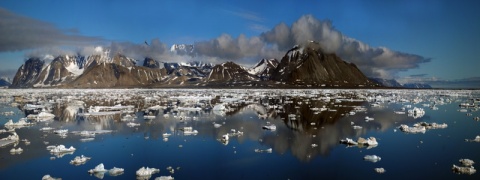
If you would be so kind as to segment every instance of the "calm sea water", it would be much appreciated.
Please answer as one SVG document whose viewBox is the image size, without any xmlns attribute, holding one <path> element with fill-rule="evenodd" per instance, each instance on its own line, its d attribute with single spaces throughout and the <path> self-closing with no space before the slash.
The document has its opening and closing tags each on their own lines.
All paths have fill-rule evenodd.
<svg viewBox="0 0 480 180">
<path fill-rule="evenodd" d="M 468 158 L 480 163 L 480 143 L 464 141 L 480 134 L 480 122 L 472 119 L 480 115 L 473 107 L 464 112 L 459 111 L 459 104 L 473 98 L 480 98 L 478 91 L 389 91 L 347 90 L 319 91 L 313 95 L 298 94 L 301 90 L 285 93 L 281 90 L 265 90 L 257 94 L 249 90 L 236 90 L 227 94 L 227 99 L 221 99 L 227 93 L 212 91 L 219 96 L 213 99 L 194 103 L 169 97 L 180 95 L 173 92 L 158 90 L 138 91 L 121 90 L 126 94 L 143 94 L 127 100 L 121 96 L 113 98 L 109 91 L 82 93 L 54 92 L 42 91 L 42 98 L 56 100 L 51 102 L 52 112 L 56 117 L 54 121 L 44 122 L 15 130 L 21 139 L 28 139 L 32 144 L 19 142 L 17 146 L 24 149 L 24 153 L 13 155 L 9 152 L 13 145 L 0 148 L 0 179 L 41 179 L 45 174 L 64 179 L 98 179 L 86 172 L 102 162 L 107 170 L 116 167 L 125 168 L 124 174 L 116 176 L 104 175 L 102 179 L 136 179 L 135 171 L 143 166 L 161 169 L 152 178 L 169 175 L 177 179 L 399 179 L 480 179 L 480 171 L 472 175 L 456 174 L 451 171 L 452 164 L 460 165 L 459 159 Z M 127 123 L 120 120 L 122 115 L 78 116 L 90 106 L 118 103 L 135 105 L 135 123 L 140 123 L 140 127 L 128 127 Z M 22 103 L 12 107 L 10 97 L 19 93 L 4 89 L 1 95 L 4 101 L 0 106 L 0 112 L 15 112 L 13 116 L 0 115 L 0 125 L 11 119 L 16 121 L 30 113 L 25 111 Z M 113 130 L 112 133 L 96 135 L 94 141 L 84 142 L 79 140 L 84 137 L 69 133 L 65 139 L 53 133 L 39 131 L 45 126 L 72 131 L 93 130 Z M 400 124 L 412 125 L 423 121 L 449 124 L 446 129 L 432 129 L 420 134 L 406 134 L 397 129 Z M 355 140 L 359 137 L 375 137 L 380 145 L 373 148 L 348 147 L 339 143 L 339 139 L 350 138 Z M 177 110 L 178 107 L 208 105 L 212 106 L 239 96 L 244 98 L 231 101 L 227 106 L 231 111 L 217 112 L 207 108 L 197 112 Z M 63 144 L 77 149 L 74 153 L 55 158 L 46 148 L 45 141 L 50 145 Z M 424 117 L 417 118 L 393 113 L 406 105 L 425 108 Z M 152 113 L 157 116 L 151 120 L 144 120 L 144 109 L 154 105 L 160 105 L 166 108 Z M 232 129 L 244 132 L 243 136 L 231 137 L 227 145 L 218 140 Z M 66 101 L 57 101 L 68 96 L 72 99 L 81 99 L 87 104 L 82 108 L 67 105 Z M 84 155 L 93 158 L 82 165 L 75 166 L 68 163 L 76 156 Z M 378 155 L 382 160 L 375 163 L 363 160 L 364 155 Z M 197 135 L 185 135 L 181 129 L 187 126 L 199 131 Z M 438 110 L 433 110 L 426 105 L 443 98 L 445 104 L 437 104 Z M 184 94 L 202 96 L 210 90 L 193 90 Z M 335 101 L 334 95 L 339 99 L 358 99 L 361 94 L 368 101 Z M 276 125 L 277 129 L 273 131 L 261 129 L 268 122 Z M 364 107 L 368 111 L 347 115 L 355 107 Z M 311 109 L 324 107 L 337 110 L 317 113 Z M 265 150 L 272 147 L 273 153 L 256 153 L 255 149 Z M 382 167 L 387 171 L 382 174 L 375 173 L 374 168 Z M 39 93 L 20 92 L 27 98 Z M 163 132 L 172 134 L 166 141 L 162 136 Z M 352 129 L 352 123 L 364 127 L 361 129 Z M 378 107 L 370 106 L 373 102 L 381 100 Z M 373 121 L 365 122 L 365 116 L 374 117 Z M 414 99 L 423 99 L 419 104 L 412 103 Z M 175 169 L 173 174 L 166 170 L 170 166 Z M 101 100 L 87 101 L 94 98 L 92 93 Z M 0 138 L 6 137 L 10 133 L 1 133 Z M 333 98 L 329 100 L 320 99 L 328 96 Z M 222 124 L 216 129 L 213 123 Z M 400 102 L 401 97 L 410 102 Z M 295 116 L 295 120 L 289 119 L 289 115 Z M 114 100 L 101 99 L 107 96 Z M 238 92 L 246 93 L 242 97 Z M 446 96 L 454 94 L 459 96 Z"/>
</svg>

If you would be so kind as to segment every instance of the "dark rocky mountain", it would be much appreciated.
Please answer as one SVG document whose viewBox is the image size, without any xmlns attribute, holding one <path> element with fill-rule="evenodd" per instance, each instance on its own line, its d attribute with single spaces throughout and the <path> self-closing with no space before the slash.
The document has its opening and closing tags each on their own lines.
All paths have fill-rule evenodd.
<svg viewBox="0 0 480 180">
<path fill-rule="evenodd" d="M 321 48 L 319 44 L 314 42 L 310 42 L 304 47 L 295 46 L 295 47 L 288 51 L 272 74 L 272 80 L 281 82 L 287 84 L 298 86 L 316 87 L 327 86 L 354 87 L 368 87 L 377 86 L 374 82 L 370 81 L 357 67 L 355 64 L 346 62 L 341 59 L 336 55 L 331 53 L 325 53 Z"/>
<path fill-rule="evenodd" d="M 260 78 L 247 72 L 246 70 L 239 65 L 235 63 L 231 62 L 227 62 L 214 66 L 213 68 L 209 75 L 205 78 L 204 82 L 216 82 L 214 83 L 223 82 L 245 82 L 256 81 L 260 81 Z"/>
<path fill-rule="evenodd" d="M 147 57 L 144 60 L 143 66 L 145 67 L 152 68 L 160 68 L 160 63 L 157 61 L 151 58 Z"/>
<path fill-rule="evenodd" d="M 39 59 L 40 58 L 29 58 L 25 63 L 21 65 L 16 74 L 14 77 L 12 84 L 12 87 L 22 88 L 33 87 L 34 83 L 41 72 L 43 66 L 45 62 L 44 61 Z"/>
<path fill-rule="evenodd" d="M 85 72 L 75 80 L 67 85 L 61 86 L 69 88 L 71 87 L 76 88 L 102 88 L 125 87 L 147 87 L 151 85 L 162 81 L 166 73 L 165 69 L 156 69 L 138 66 L 128 67 L 113 63 L 103 63 L 85 70 Z"/>
<path fill-rule="evenodd" d="M 404 84 L 403 87 L 406 88 L 421 89 L 431 89 L 432 87 L 430 85 L 421 83 L 406 83 L 408 84 Z"/>
<path fill-rule="evenodd" d="M 376 83 L 370 80 L 353 64 L 344 61 L 334 54 L 324 53 L 318 44 L 311 43 L 301 48 L 297 46 L 287 52 L 280 62 L 275 59 L 262 59 L 251 68 L 246 68 L 232 62 L 228 62 L 216 65 L 196 61 L 192 62 L 174 63 L 164 62 L 150 58 L 145 58 L 142 65 L 137 65 L 137 61 L 121 54 L 116 54 L 110 58 L 109 51 L 99 47 L 95 55 L 87 56 L 70 56 L 64 55 L 56 57 L 49 63 L 37 58 L 30 58 L 18 70 L 11 87 L 17 88 L 46 87 L 77 88 L 105 88 L 128 87 L 205 87 L 235 87 L 252 86 L 275 87 L 377 87 Z M 187 49 L 188 53 L 188 46 L 171 47 L 176 52 Z"/>
<path fill-rule="evenodd" d="M 263 80 L 268 80 L 270 79 L 273 72 L 277 67 L 279 63 L 278 60 L 274 59 L 270 59 L 268 60 L 266 59 L 262 59 L 256 64 L 254 66 L 247 70 L 247 72 L 258 77 Z"/>
<path fill-rule="evenodd" d="M 394 79 L 390 79 L 374 78 L 370 78 L 370 80 L 383 86 L 388 87 L 402 88 L 403 86 Z"/>
</svg>

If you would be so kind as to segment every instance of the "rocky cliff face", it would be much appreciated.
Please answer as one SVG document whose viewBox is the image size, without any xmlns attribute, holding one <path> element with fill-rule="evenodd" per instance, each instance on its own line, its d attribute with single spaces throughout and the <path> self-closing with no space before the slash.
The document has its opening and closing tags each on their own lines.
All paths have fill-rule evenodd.
<svg viewBox="0 0 480 180">
<path fill-rule="evenodd" d="M 272 74 L 277 67 L 279 63 L 278 60 L 274 59 L 268 59 L 270 60 L 265 59 L 261 59 L 256 65 L 255 64 L 252 68 L 248 69 L 248 73 L 249 73 L 258 77 L 263 80 L 268 80 L 270 79 Z"/>
<path fill-rule="evenodd" d="M 271 79 L 275 81 L 279 81 L 288 84 L 296 85 L 321 86 L 363 87 L 368 86 L 375 86 L 375 83 L 371 82 L 355 65 L 344 61 L 334 54 L 327 53 L 323 52 L 319 45 L 311 41 L 306 47 L 300 47 L 296 46 L 287 52 L 273 73 Z"/>
<path fill-rule="evenodd" d="M 40 58 L 30 58 L 22 65 L 21 65 L 13 79 L 12 87 L 22 88 L 27 87 L 32 87 L 38 76 L 41 73 L 43 65 L 44 65 L 44 61 L 39 59 Z"/>
<path fill-rule="evenodd" d="M 155 60 L 151 58 L 147 57 L 148 58 L 145 58 L 143 65 L 144 67 L 153 68 L 160 68 L 160 63 Z"/>
<path fill-rule="evenodd" d="M 162 81 L 166 73 L 164 69 L 154 69 L 145 67 L 135 66 L 131 67 L 127 67 L 112 63 L 103 63 L 96 66 L 90 68 L 85 71 L 82 75 L 72 82 L 64 87 L 83 88 L 101 88 L 124 87 L 143 87 L 151 85 L 158 82 Z"/>
<path fill-rule="evenodd" d="M 206 77 L 205 82 L 230 82 L 237 81 L 235 82 L 244 81 L 258 81 L 261 79 L 256 76 L 250 74 L 243 68 L 237 64 L 232 62 L 227 62 L 214 66 L 213 68 L 209 75 Z"/>
</svg>

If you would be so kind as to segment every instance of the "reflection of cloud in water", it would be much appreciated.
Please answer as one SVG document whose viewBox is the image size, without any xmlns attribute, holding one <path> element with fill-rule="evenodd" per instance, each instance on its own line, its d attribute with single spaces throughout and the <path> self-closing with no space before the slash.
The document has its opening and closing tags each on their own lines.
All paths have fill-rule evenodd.
<svg viewBox="0 0 480 180">
<path fill-rule="evenodd" d="M 337 146 L 339 140 L 347 137 L 354 138 L 361 136 L 371 131 L 384 131 L 404 121 L 416 121 L 404 115 L 398 115 L 388 110 L 389 104 L 384 103 L 379 107 L 372 107 L 366 102 L 350 101 L 335 102 L 334 98 L 327 101 L 317 98 L 298 97 L 275 95 L 272 96 L 252 97 L 247 103 L 239 102 L 228 102 L 227 106 L 231 111 L 218 113 L 210 110 L 197 112 L 193 111 L 181 111 L 179 107 L 202 107 L 214 105 L 217 100 L 205 101 L 201 103 L 184 102 L 177 100 L 170 100 L 166 97 L 160 96 L 158 102 L 154 100 L 147 104 L 144 98 L 131 98 L 128 102 L 136 106 L 137 110 L 145 109 L 156 104 L 160 104 L 167 109 L 155 113 L 156 118 L 149 120 L 143 119 L 144 112 L 140 111 L 135 114 L 138 118 L 132 121 L 142 126 L 134 128 L 127 127 L 125 122 L 120 121 L 122 114 L 94 116 L 78 116 L 79 113 L 83 113 L 86 108 L 77 104 L 58 104 L 53 107 L 53 112 L 57 118 L 50 126 L 67 128 L 72 131 L 91 130 L 114 130 L 115 134 L 130 135 L 134 132 L 141 132 L 144 136 L 154 140 L 163 139 L 162 133 L 170 133 L 174 136 L 182 136 L 178 129 L 186 126 L 190 126 L 199 131 L 199 137 L 210 137 L 215 140 L 234 129 L 244 132 L 244 136 L 233 137 L 229 140 L 238 141 L 241 145 L 246 141 L 260 141 L 259 150 L 272 147 L 274 152 L 283 154 L 289 151 L 300 160 L 306 161 L 318 155 L 324 156 L 329 154 L 330 150 Z M 362 106 L 368 108 L 367 113 L 361 112 L 351 116 L 345 116 L 357 106 Z M 262 126 L 266 125 L 267 121 L 276 125 L 277 131 L 262 130 Z M 376 119 L 366 123 L 364 117 L 368 115 Z M 352 128 L 351 122 L 364 128 L 357 130 Z M 324 108 L 330 109 L 325 111 L 311 110 L 315 108 Z M 99 106 L 111 103 L 98 100 Z M 97 105 L 91 101 L 87 101 L 88 107 Z M 215 129 L 212 122 L 223 125 Z M 164 112 L 170 115 L 164 117 Z M 295 117 L 294 121 L 288 116 Z M 316 143 L 318 147 L 311 146 Z"/>
</svg>

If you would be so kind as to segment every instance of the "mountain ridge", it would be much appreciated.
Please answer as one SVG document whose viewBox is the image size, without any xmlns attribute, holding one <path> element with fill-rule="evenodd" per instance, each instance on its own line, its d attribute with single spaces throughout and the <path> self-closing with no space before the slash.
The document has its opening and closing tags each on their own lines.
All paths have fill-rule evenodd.
<svg viewBox="0 0 480 180">
<path fill-rule="evenodd" d="M 262 59 L 250 68 L 243 67 L 231 61 L 215 65 L 198 61 L 188 62 L 170 63 L 147 57 L 140 63 L 136 60 L 117 53 L 110 58 L 108 49 L 99 49 L 96 55 L 84 56 L 71 56 L 65 55 L 57 56 L 49 63 L 38 58 L 29 58 L 18 70 L 11 87 L 16 88 L 56 88 L 84 88 L 149 87 L 228 87 L 302 87 L 378 87 L 378 85 L 369 80 L 355 65 L 344 61 L 334 54 L 324 53 L 318 44 L 310 43 L 304 47 L 296 46 L 287 52 L 280 62 L 275 59 Z M 182 50 L 190 46 L 172 46 L 172 51 Z"/>
</svg>

